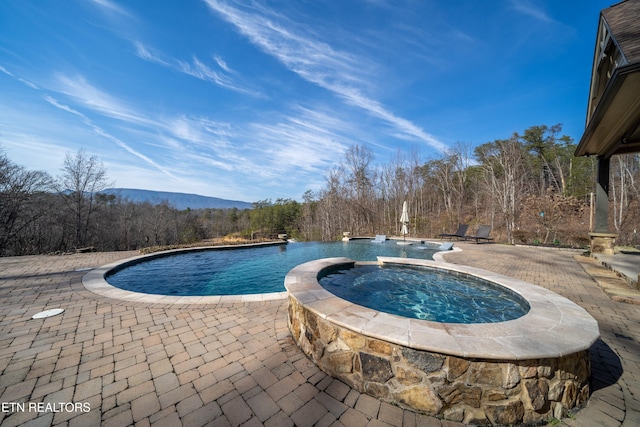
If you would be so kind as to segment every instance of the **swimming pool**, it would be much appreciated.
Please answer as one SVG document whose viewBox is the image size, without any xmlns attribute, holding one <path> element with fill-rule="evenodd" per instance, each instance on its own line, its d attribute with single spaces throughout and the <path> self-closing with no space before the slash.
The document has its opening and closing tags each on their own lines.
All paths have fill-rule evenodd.
<svg viewBox="0 0 640 427">
<path fill-rule="evenodd" d="M 287 272 L 297 265 L 315 259 L 331 257 L 347 257 L 360 261 L 376 260 L 376 256 L 391 256 L 424 259 L 430 259 L 437 250 L 438 245 L 404 246 L 391 241 L 381 244 L 374 244 L 367 240 L 352 240 L 348 242 L 306 242 L 267 246 L 200 250 L 194 251 L 183 251 L 162 256 L 144 257 L 137 259 L 135 263 L 112 269 L 106 273 L 105 278 L 108 283 L 118 288 L 139 293 L 175 296 L 241 295 L 285 292 L 283 282 Z"/>
<path fill-rule="evenodd" d="M 447 323 L 494 323 L 516 319 L 527 313 L 530 308 L 526 300 L 513 291 L 480 278 L 417 266 L 381 265 L 358 265 L 353 267 L 341 268 L 336 271 L 326 270 L 318 279 L 320 286 L 338 297 L 374 310 L 405 317 Z"/>
</svg>

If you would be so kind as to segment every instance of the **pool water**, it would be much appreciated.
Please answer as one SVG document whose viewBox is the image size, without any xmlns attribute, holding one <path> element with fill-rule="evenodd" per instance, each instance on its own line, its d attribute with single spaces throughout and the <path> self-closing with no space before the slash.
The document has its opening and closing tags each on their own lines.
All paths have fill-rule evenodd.
<svg viewBox="0 0 640 427">
<path fill-rule="evenodd" d="M 530 307 L 526 300 L 511 290 L 478 278 L 427 268 L 387 265 L 360 265 L 353 268 L 329 271 L 318 280 L 321 286 L 338 297 L 375 310 L 401 316 L 431 321 L 450 323 L 492 323 L 516 319 L 527 313 Z"/>
<path fill-rule="evenodd" d="M 109 284 L 119 288 L 131 291 L 151 294 L 185 296 L 240 295 L 279 292 L 285 292 L 284 279 L 289 270 L 298 265 L 316 259 L 332 257 L 347 257 L 356 261 L 375 261 L 377 256 L 386 256 L 431 259 L 436 250 L 436 246 L 430 249 L 423 246 L 407 246 L 397 245 L 393 240 L 382 243 L 372 243 L 367 240 L 352 240 L 348 242 L 305 242 L 283 245 L 228 249 L 214 249 L 202 251 L 188 251 L 177 254 L 155 258 L 135 264 L 107 274 L 106 279 Z"/>
</svg>

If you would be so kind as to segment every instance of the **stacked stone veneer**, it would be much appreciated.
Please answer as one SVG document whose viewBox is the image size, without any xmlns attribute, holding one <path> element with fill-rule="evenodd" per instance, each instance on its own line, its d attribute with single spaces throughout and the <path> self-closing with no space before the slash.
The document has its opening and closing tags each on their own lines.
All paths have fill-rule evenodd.
<svg viewBox="0 0 640 427">
<path fill-rule="evenodd" d="M 588 397 L 590 368 L 588 350 L 553 359 L 521 360 L 495 360 L 465 359 L 454 356 L 413 349 L 372 338 L 334 324 L 305 307 L 295 297 L 289 296 L 289 328 L 299 347 L 326 373 L 341 380 L 359 391 L 400 406 L 449 420 L 480 425 L 534 424 L 565 416 L 570 410 L 584 403 Z"/>
</svg>

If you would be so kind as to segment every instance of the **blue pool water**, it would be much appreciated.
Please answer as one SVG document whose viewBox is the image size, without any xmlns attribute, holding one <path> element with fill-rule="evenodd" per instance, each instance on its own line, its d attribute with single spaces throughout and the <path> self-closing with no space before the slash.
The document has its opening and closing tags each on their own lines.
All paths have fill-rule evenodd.
<svg viewBox="0 0 640 427">
<path fill-rule="evenodd" d="M 289 270 L 298 265 L 316 259 L 332 257 L 347 257 L 357 261 L 375 261 L 377 256 L 386 256 L 431 259 L 436 250 L 417 246 L 401 246 L 392 241 L 381 243 L 372 243 L 367 240 L 352 240 L 348 242 L 304 242 L 285 245 L 230 249 L 216 249 L 201 251 L 191 251 L 155 258 L 125 267 L 106 276 L 107 282 L 116 287 L 131 291 L 151 294 L 185 296 L 230 295 L 241 295 L 261 293 L 284 292 L 284 279 Z"/>
<path fill-rule="evenodd" d="M 450 272 L 444 272 L 428 268 L 386 265 L 383 267 L 375 265 L 366 265 L 329 272 L 319 280 L 321 286 L 342 299 L 376 310 L 405 317 L 448 323 L 492 323 L 516 319 L 527 313 L 530 307 L 526 300 L 511 290 L 484 280 Z"/>
</svg>

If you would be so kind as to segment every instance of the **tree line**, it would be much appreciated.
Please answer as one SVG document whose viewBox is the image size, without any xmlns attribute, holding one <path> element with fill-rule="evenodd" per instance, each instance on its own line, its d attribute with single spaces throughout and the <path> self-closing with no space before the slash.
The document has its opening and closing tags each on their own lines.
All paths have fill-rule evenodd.
<svg viewBox="0 0 640 427">
<path fill-rule="evenodd" d="M 459 223 L 470 224 L 469 233 L 482 224 L 491 225 L 493 238 L 508 243 L 587 245 L 591 220 L 591 198 L 595 183 L 596 163 L 595 158 L 577 158 L 573 156 L 576 145 L 570 137 L 562 135 L 562 125 L 540 125 L 498 140 L 473 147 L 459 143 L 446 153 L 424 161 L 418 152 L 399 152 L 387 162 L 376 162 L 372 151 L 365 145 L 349 146 L 338 164 L 327 171 L 323 188 L 307 191 L 300 202 L 291 199 L 263 200 L 254 203 L 250 210 L 220 209 L 179 210 L 166 203 L 156 204 L 133 202 L 117 195 L 100 193 L 110 185 L 105 167 L 99 159 L 82 150 L 65 156 L 63 168 L 58 178 L 39 171 L 30 171 L 12 161 L 0 151 L 0 252 L 1 256 L 64 252 L 90 247 L 99 250 L 126 250 L 184 244 L 231 235 L 244 239 L 271 238 L 281 234 L 302 240 L 336 240 L 348 231 L 353 236 L 398 235 L 401 227 L 399 220 L 403 202 L 408 201 L 411 220 L 409 226 L 411 237 L 430 238 L 454 231 Z M 614 157 L 611 162 L 610 195 L 610 229 L 620 234 L 620 244 L 638 244 L 636 230 L 640 229 L 640 155 L 629 154 Z"/>
<path fill-rule="evenodd" d="M 249 211 L 234 209 L 223 209 L 179 210 L 166 203 L 155 204 L 134 202 L 112 194 L 100 193 L 111 185 L 104 165 L 97 157 L 88 155 L 83 149 L 76 153 L 66 155 L 60 176 L 53 177 L 43 172 L 27 170 L 11 161 L 4 153 L 0 153 L 0 256 L 51 253 L 62 253 L 85 249 L 105 251 L 138 249 L 153 246 L 167 246 L 193 243 L 217 236 L 223 236 L 249 228 Z"/>
<path fill-rule="evenodd" d="M 307 192 L 299 228 L 303 235 L 313 239 L 328 240 L 348 231 L 352 235 L 399 234 L 401 225 L 399 221 L 403 201 L 407 200 L 410 211 L 410 236 L 427 238 L 453 232 L 459 223 L 470 224 L 469 233 L 474 233 L 478 225 L 489 225 L 496 240 L 509 243 L 546 244 L 586 246 L 592 221 L 592 194 L 595 188 L 597 159 L 573 156 L 576 146 L 572 138 L 562 134 L 562 125 L 535 125 L 519 133 L 474 147 L 460 143 L 441 156 L 423 161 L 417 153 L 400 152 L 386 164 L 375 163 L 372 151 L 365 146 L 353 146 L 347 150 L 342 161 L 328 172 L 324 187 L 316 192 Z M 636 230 L 640 232 L 640 156 L 636 154 L 616 156 L 611 162 L 610 201 L 610 229 L 619 233 L 619 244 L 637 244 Z"/>
</svg>

